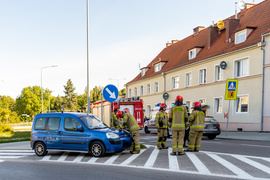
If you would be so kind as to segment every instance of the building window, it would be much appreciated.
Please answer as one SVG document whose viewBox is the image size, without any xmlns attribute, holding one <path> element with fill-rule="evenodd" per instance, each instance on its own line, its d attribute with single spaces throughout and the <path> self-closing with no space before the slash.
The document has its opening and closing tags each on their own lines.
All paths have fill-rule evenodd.
<svg viewBox="0 0 270 180">
<path fill-rule="evenodd" d="M 247 60 L 240 60 L 242 61 L 237 61 L 235 62 L 236 70 L 236 77 L 240 77 L 247 76 L 248 74 L 248 64 Z"/>
<path fill-rule="evenodd" d="M 206 104 L 206 99 L 199 99 L 198 101 L 202 104 Z"/>
<path fill-rule="evenodd" d="M 157 64 L 155 66 L 155 72 L 157 72 L 161 70 L 161 63 Z"/>
<path fill-rule="evenodd" d="M 223 78 L 223 71 L 220 66 L 215 66 L 215 81 L 221 81 Z"/>
<path fill-rule="evenodd" d="M 242 97 L 237 97 L 236 103 L 236 107 L 235 112 L 238 113 L 247 113 L 248 111 L 248 96 L 240 96 Z"/>
<path fill-rule="evenodd" d="M 154 84 L 154 92 L 157 93 L 159 92 L 159 84 L 160 83 L 156 82 Z"/>
<path fill-rule="evenodd" d="M 199 83 L 201 84 L 205 84 L 206 82 L 206 69 L 203 69 L 199 71 Z"/>
<path fill-rule="evenodd" d="M 134 90 L 134 95 L 136 98 L 137 94 L 137 87 L 135 87 Z"/>
<path fill-rule="evenodd" d="M 175 76 L 177 77 L 172 77 L 172 89 L 178 89 L 179 87 L 179 76 Z"/>
<path fill-rule="evenodd" d="M 140 96 L 143 96 L 143 86 L 140 86 Z"/>
<path fill-rule="evenodd" d="M 186 101 L 186 103 L 185 103 L 188 108 L 188 111 L 190 114 L 191 110 L 190 112 L 191 108 L 190 110 L 191 106 L 191 101 Z"/>
<path fill-rule="evenodd" d="M 214 109 L 215 107 L 214 112 L 217 113 L 222 113 L 222 105 L 223 101 L 222 103 L 222 98 L 215 98 L 214 101 Z"/>
<path fill-rule="evenodd" d="M 129 89 L 128 94 L 129 98 L 131 98 L 131 89 Z"/>
<path fill-rule="evenodd" d="M 149 95 L 151 92 L 151 88 L 150 84 L 147 84 L 147 94 Z"/>
<path fill-rule="evenodd" d="M 142 69 L 141 72 L 141 76 L 144 76 L 145 74 L 145 69 Z"/>
<path fill-rule="evenodd" d="M 189 53 L 189 59 L 192 59 L 196 57 L 196 49 L 192 49 L 194 50 L 190 50 Z"/>
<path fill-rule="evenodd" d="M 246 39 L 246 30 L 242 30 L 244 31 L 241 31 L 235 34 L 235 44 L 238 44 L 244 42 Z"/>
<path fill-rule="evenodd" d="M 186 87 L 192 86 L 191 85 L 191 73 L 187 73 L 186 76 Z"/>
<path fill-rule="evenodd" d="M 148 118 L 151 112 L 151 106 L 149 105 L 147 105 L 147 116 Z"/>
</svg>

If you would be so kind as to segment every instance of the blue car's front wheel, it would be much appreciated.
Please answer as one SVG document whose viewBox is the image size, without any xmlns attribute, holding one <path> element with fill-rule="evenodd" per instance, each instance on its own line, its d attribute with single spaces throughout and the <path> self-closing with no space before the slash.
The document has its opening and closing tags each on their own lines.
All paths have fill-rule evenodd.
<svg viewBox="0 0 270 180">
<path fill-rule="evenodd" d="M 92 156 L 96 157 L 100 157 L 104 156 L 106 152 L 105 147 L 100 141 L 93 141 L 95 142 L 91 143 L 90 148 L 89 150 L 92 155 Z"/>
</svg>

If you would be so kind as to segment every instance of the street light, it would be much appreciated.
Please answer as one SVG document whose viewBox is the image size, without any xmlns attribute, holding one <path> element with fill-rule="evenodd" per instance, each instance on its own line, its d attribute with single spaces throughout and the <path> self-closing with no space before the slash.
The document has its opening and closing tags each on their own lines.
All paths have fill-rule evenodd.
<svg viewBox="0 0 270 180">
<path fill-rule="evenodd" d="M 42 109 L 41 113 L 43 113 L 43 93 L 42 80 L 42 69 L 54 67 L 58 67 L 58 65 L 51 65 L 53 66 L 49 66 L 41 67 L 41 99 Z"/>
<path fill-rule="evenodd" d="M 116 80 L 117 82 L 117 88 L 119 91 L 119 80 L 126 80 L 126 78 L 118 79 L 109 78 L 109 80 Z"/>
</svg>

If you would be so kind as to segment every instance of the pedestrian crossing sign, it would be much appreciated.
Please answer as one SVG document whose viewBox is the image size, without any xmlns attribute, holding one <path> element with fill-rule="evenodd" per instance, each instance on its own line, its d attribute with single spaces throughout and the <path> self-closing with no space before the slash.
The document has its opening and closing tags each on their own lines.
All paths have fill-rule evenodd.
<svg viewBox="0 0 270 180">
<path fill-rule="evenodd" d="M 238 81 L 237 79 L 227 79 L 226 88 L 225 96 L 225 100 L 235 100 L 237 99 L 237 95 Z"/>
</svg>

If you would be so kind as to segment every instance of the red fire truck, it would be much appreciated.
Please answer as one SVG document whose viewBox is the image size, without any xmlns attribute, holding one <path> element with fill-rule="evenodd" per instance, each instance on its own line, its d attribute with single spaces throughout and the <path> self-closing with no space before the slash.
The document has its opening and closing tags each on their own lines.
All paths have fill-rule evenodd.
<svg viewBox="0 0 270 180">
<path fill-rule="evenodd" d="M 111 112 L 115 111 L 114 110 L 114 106 L 117 105 L 119 105 L 120 109 L 120 111 L 124 111 L 130 113 L 132 115 L 133 115 L 141 129 L 143 128 L 143 121 L 144 117 L 143 108 L 143 100 L 141 99 L 128 98 L 126 99 L 121 99 L 118 101 L 112 102 L 111 105 Z"/>
</svg>

